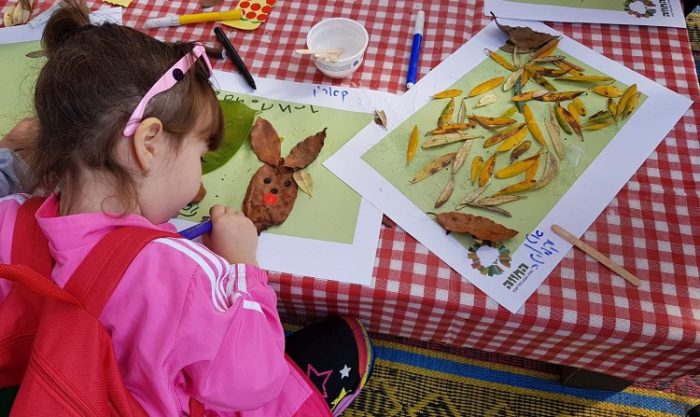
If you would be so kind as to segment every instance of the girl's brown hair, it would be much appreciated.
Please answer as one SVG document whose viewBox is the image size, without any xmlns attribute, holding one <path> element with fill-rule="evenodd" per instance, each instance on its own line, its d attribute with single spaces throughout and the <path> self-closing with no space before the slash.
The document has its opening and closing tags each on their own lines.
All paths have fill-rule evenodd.
<svg viewBox="0 0 700 417">
<path fill-rule="evenodd" d="M 37 189 L 51 190 L 58 186 L 63 204 L 69 207 L 80 185 L 81 171 L 87 169 L 106 174 L 114 182 L 118 200 L 122 202 L 125 212 L 133 208 L 136 192 L 135 184 L 129 171 L 117 159 L 115 149 L 128 118 L 141 99 L 156 81 L 177 61 L 192 50 L 194 44 L 162 42 L 130 28 L 110 23 L 99 25 L 90 24 L 84 0 L 68 0 L 49 20 L 43 33 L 42 45 L 48 59 L 40 73 L 35 87 L 35 108 L 40 127 L 37 145 L 37 156 L 32 164 L 32 175 Z M 223 123 L 220 106 L 213 90 L 208 81 L 208 71 L 200 59 L 173 88 L 157 95 L 149 102 L 143 118 L 154 117 L 160 119 L 178 151 L 186 133 L 191 131 L 197 118 L 204 114 L 210 114 L 213 121 L 209 132 L 211 150 L 218 147 L 223 139 Z"/>
</svg>

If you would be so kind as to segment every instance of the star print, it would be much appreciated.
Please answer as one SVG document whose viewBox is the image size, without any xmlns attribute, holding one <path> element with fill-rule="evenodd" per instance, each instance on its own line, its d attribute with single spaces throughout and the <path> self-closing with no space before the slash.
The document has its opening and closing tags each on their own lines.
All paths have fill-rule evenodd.
<svg viewBox="0 0 700 417">
<path fill-rule="evenodd" d="M 326 398 L 328 397 L 326 385 L 333 371 L 332 369 L 326 371 L 320 372 L 315 369 L 312 364 L 308 364 L 307 371 L 307 376 L 311 379 L 314 384 L 318 386 L 320 391 L 322 391 L 323 397 Z M 321 379 L 317 377 L 323 377 L 323 381 L 320 385 L 315 382 L 315 380 Z M 311 377 L 312 372 L 316 378 L 315 379 Z"/>
<path fill-rule="evenodd" d="M 340 370 L 341 378 L 342 379 L 350 376 L 349 375 L 349 374 L 352 368 L 351 368 L 346 365 L 344 365 L 344 368 Z"/>
</svg>

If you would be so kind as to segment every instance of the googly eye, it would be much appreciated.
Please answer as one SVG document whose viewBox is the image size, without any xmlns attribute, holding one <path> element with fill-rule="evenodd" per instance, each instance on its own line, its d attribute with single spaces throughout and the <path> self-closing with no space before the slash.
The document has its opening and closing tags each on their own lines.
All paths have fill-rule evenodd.
<svg viewBox="0 0 700 417">
<path fill-rule="evenodd" d="M 182 70 L 178 68 L 177 68 L 172 71 L 172 75 L 175 80 L 179 82 L 180 81 L 184 78 L 184 74 Z"/>
<path fill-rule="evenodd" d="M 271 179 L 269 177 L 265 177 L 267 178 L 263 178 L 265 179 L 263 180 L 264 184 L 269 184 L 271 183 Z"/>
<path fill-rule="evenodd" d="M 289 180 L 285 180 L 287 181 L 284 181 L 283 185 L 286 187 L 289 187 L 291 185 L 291 181 Z"/>
</svg>

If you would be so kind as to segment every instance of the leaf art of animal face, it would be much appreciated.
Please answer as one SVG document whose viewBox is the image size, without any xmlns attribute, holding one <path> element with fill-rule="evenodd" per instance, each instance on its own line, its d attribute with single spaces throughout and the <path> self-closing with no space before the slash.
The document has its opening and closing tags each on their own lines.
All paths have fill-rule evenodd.
<svg viewBox="0 0 700 417">
<path fill-rule="evenodd" d="M 307 138 L 295 146 L 286 158 L 281 158 L 281 145 L 279 136 L 268 120 L 259 117 L 251 128 L 250 139 L 254 154 L 265 164 L 260 167 L 251 179 L 243 205 L 243 213 L 253 221 L 259 233 L 271 226 L 281 224 L 286 220 L 292 209 L 297 195 L 298 186 L 293 178 L 293 172 L 302 169 L 312 163 L 318 156 L 324 144 L 326 136 L 325 129 Z"/>
</svg>

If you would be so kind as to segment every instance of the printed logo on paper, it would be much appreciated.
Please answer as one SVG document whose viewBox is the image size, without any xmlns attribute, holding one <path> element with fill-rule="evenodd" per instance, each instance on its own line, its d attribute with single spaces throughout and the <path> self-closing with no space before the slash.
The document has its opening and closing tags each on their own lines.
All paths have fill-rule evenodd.
<svg viewBox="0 0 700 417">
<path fill-rule="evenodd" d="M 505 268 L 510 268 L 511 257 L 509 249 L 502 244 L 498 249 L 486 243 L 476 243 L 469 248 L 468 258 L 472 261 L 471 266 L 481 274 L 485 276 L 493 276 L 502 274 Z"/>
<path fill-rule="evenodd" d="M 640 18 L 649 18 L 655 15 L 656 11 L 656 6 L 652 0 L 626 0 L 624 3 L 624 10 L 629 14 L 635 17 Z"/>
</svg>

